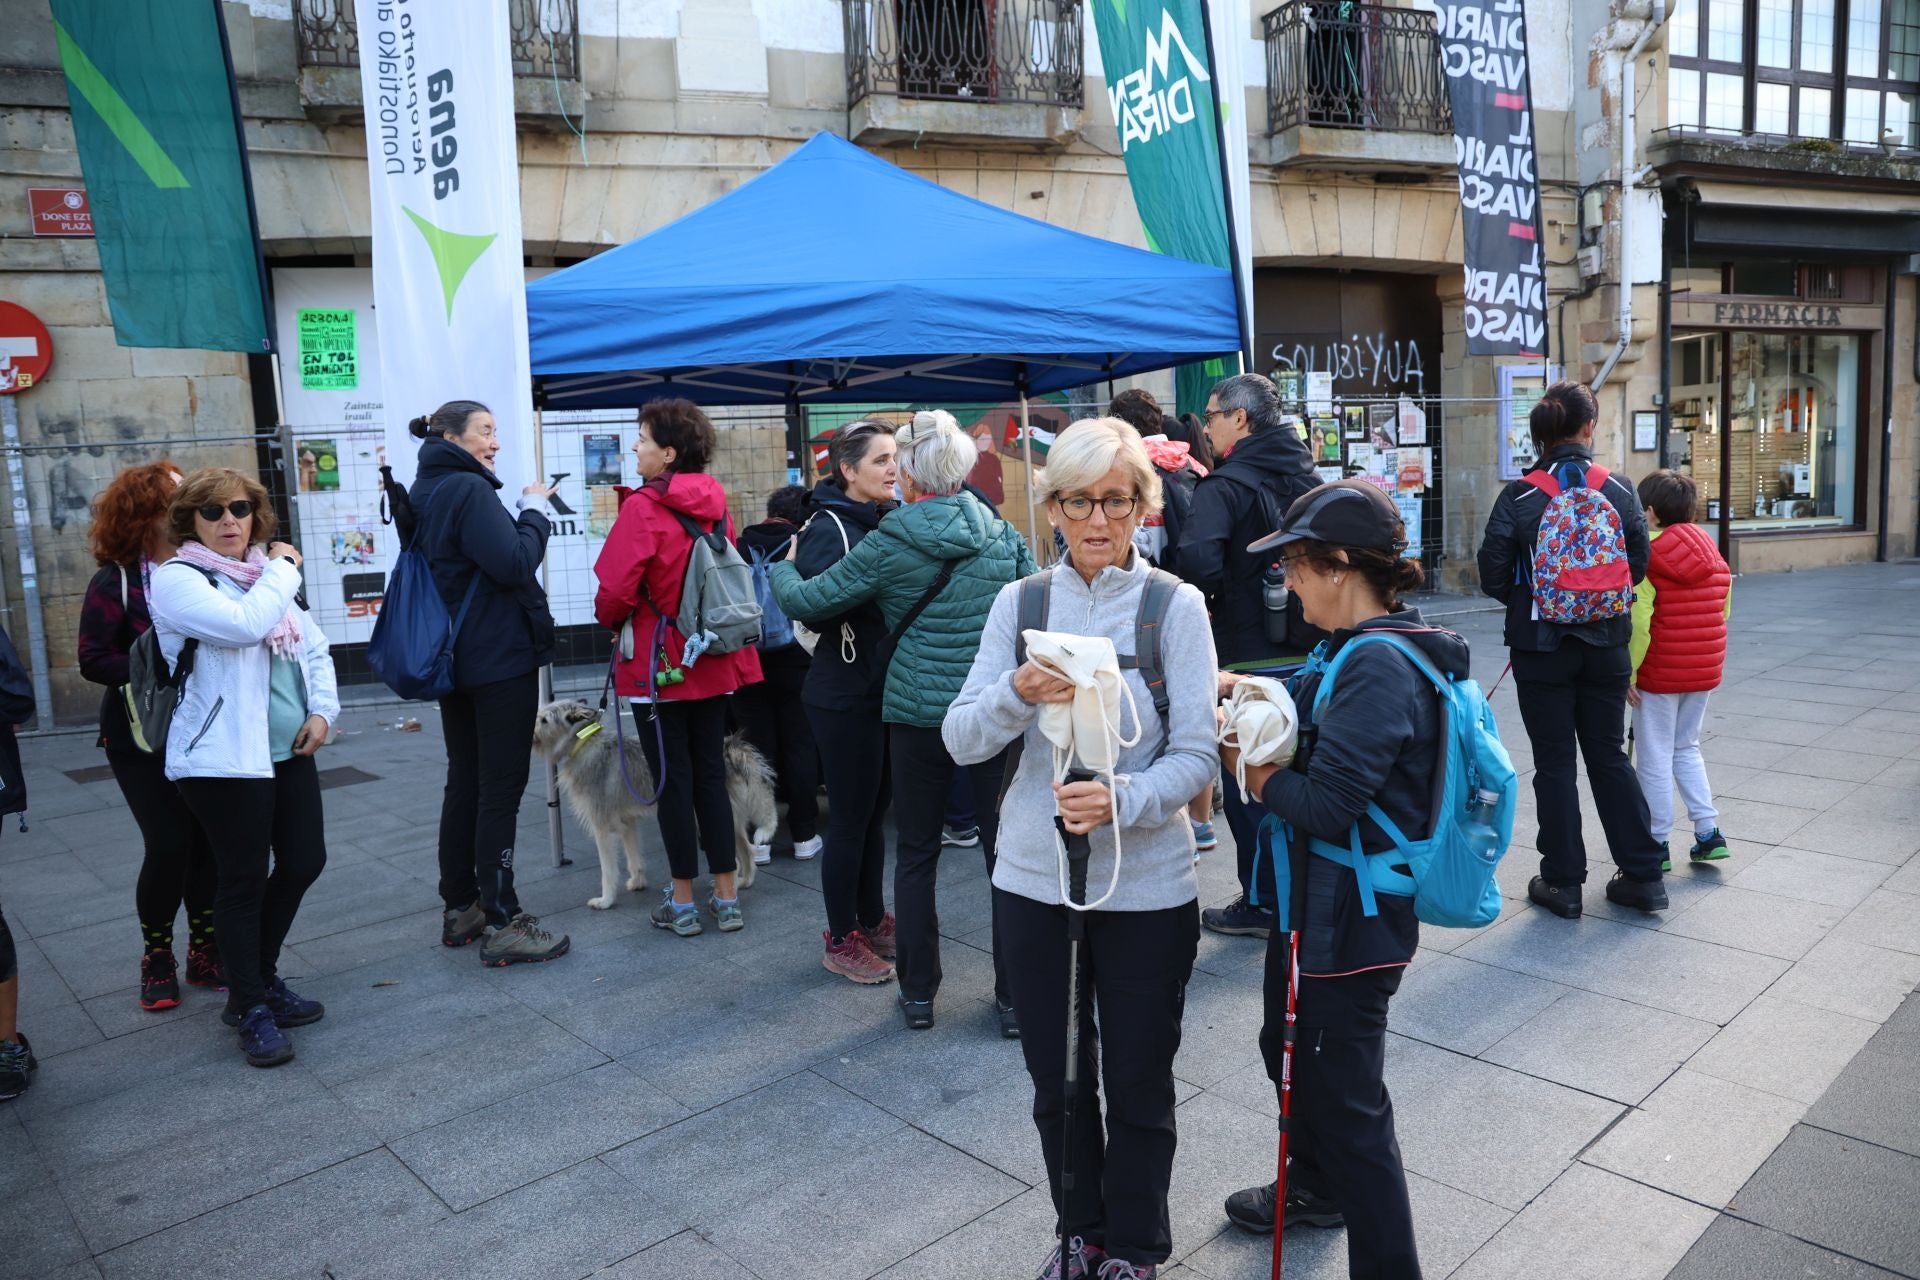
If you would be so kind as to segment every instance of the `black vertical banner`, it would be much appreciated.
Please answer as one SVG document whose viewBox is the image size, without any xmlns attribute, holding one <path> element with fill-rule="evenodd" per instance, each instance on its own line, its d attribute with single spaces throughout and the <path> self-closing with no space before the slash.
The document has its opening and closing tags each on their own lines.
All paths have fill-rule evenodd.
<svg viewBox="0 0 1920 1280">
<path fill-rule="evenodd" d="M 1453 118 L 1462 212 L 1465 267 L 1465 324 L 1469 354 L 1541 356 L 1547 337 L 1540 209 L 1523 0 L 1442 0 L 1439 11 L 1440 40 Z"/>
</svg>

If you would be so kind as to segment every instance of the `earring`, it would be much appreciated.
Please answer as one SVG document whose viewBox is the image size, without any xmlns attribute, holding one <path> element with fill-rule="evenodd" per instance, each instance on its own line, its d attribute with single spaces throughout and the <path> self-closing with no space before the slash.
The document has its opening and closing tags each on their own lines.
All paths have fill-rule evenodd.
<svg viewBox="0 0 1920 1280">
<path fill-rule="evenodd" d="M 1339 573 L 1334 573 L 1331 579 L 1334 585 L 1339 585 L 1342 581 L 1343 575 Z"/>
</svg>

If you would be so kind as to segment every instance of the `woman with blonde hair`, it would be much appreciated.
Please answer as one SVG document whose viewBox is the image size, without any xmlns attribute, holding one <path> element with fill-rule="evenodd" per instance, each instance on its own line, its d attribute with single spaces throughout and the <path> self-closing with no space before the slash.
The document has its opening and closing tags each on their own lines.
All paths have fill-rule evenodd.
<svg viewBox="0 0 1920 1280">
<path fill-rule="evenodd" d="M 142 836 L 144 853 L 134 898 L 143 942 L 138 1001 L 143 1009 L 156 1012 L 178 1006 L 182 998 L 173 936 L 176 918 L 184 903 L 188 930 L 186 982 L 209 990 L 222 990 L 213 924 L 214 866 L 204 835 L 165 772 L 165 760 L 135 738 L 122 691 L 129 678 L 129 658 L 135 640 L 153 625 L 148 600 L 154 569 L 174 554 L 168 527 L 168 509 L 182 472 L 170 461 L 162 460 L 124 469 L 93 499 L 90 548 L 100 568 L 87 587 L 78 626 L 78 664 L 84 678 L 103 686 L 98 743 Z"/>
<path fill-rule="evenodd" d="M 278 1066 L 295 1056 L 284 1030 L 323 1018 L 324 1006 L 292 991 L 276 971 L 280 950 L 304 895 L 325 866 L 324 817 L 314 757 L 340 713 L 327 638 L 299 601 L 301 552 L 273 538 L 278 524 L 260 483 L 231 468 L 208 468 L 189 475 L 172 494 L 167 531 L 179 550 L 153 573 L 150 608 L 168 670 L 188 669 L 166 740 L 166 778 L 175 781 L 213 851 L 219 880 L 213 922 L 229 994 L 223 1022 L 238 1029 L 244 1057 L 254 1067 Z"/>
<path fill-rule="evenodd" d="M 1058 436 L 1041 479 L 1049 522 L 1065 536 L 1069 553 L 1059 564 L 998 592 L 967 679 L 944 719 L 944 742 L 964 764 L 995 757 L 1022 739 L 1018 766 L 1004 797 L 993 886 L 994 915 L 1034 1090 L 1033 1114 L 1049 1176 L 1061 1243 L 1040 1273 L 1042 1280 L 1094 1276 L 1123 1280 L 1150 1277 L 1172 1252 L 1168 1191 L 1176 1144 L 1173 1060 L 1180 1042 L 1184 990 L 1195 960 L 1200 926 L 1188 802 L 1216 774 L 1214 653 L 1207 611 L 1199 591 L 1152 567 L 1131 540 L 1137 525 L 1160 508 L 1160 482 L 1137 429 L 1114 417 L 1077 422 Z M 1025 656 L 1020 633 L 1026 627 L 1111 639 L 1129 696 L 1121 698 L 1112 771 L 1092 781 L 1063 781 L 1039 722 L 1043 706 L 1074 701 L 1074 687 Z M 1064 904 L 1056 812 L 1070 835 L 1089 838 L 1084 941 L 1073 1133 L 1066 1132 L 1069 907 Z M 1164 713 L 1150 678 L 1157 668 L 1164 682 Z M 1063 1166 L 1075 1173 L 1071 1191 L 1063 1188 Z M 1149 634 L 1158 651 L 1139 652 Z"/>
</svg>

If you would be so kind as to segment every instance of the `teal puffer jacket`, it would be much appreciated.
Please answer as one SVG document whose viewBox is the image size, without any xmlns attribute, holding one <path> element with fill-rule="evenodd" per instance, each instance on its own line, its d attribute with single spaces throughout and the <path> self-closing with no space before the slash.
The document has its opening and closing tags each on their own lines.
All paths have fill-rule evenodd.
<svg viewBox="0 0 1920 1280">
<path fill-rule="evenodd" d="M 933 582 L 943 560 L 958 559 L 948 584 L 918 617 L 897 646 L 887 674 L 883 711 L 885 722 L 938 728 L 965 681 L 995 597 L 1002 586 L 1037 571 L 1036 563 L 1020 533 L 967 492 L 921 500 L 894 510 L 829 571 L 805 580 L 789 561 L 773 565 L 769 581 L 784 613 L 809 624 L 832 619 L 869 600 L 879 603 L 889 629 L 896 627 Z"/>
</svg>

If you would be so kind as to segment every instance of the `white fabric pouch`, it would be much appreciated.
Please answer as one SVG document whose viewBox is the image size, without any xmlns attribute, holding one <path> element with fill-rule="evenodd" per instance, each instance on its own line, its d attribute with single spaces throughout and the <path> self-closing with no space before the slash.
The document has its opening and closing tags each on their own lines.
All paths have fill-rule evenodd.
<svg viewBox="0 0 1920 1280">
<path fill-rule="evenodd" d="M 1236 683 L 1223 705 L 1225 716 L 1218 736 L 1220 744 L 1239 750 L 1236 778 L 1243 800 L 1251 800 L 1245 781 L 1246 764 L 1285 766 L 1291 763 L 1298 745 L 1299 713 L 1283 682 L 1265 677 L 1249 677 Z"/>
</svg>

